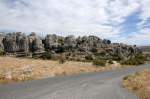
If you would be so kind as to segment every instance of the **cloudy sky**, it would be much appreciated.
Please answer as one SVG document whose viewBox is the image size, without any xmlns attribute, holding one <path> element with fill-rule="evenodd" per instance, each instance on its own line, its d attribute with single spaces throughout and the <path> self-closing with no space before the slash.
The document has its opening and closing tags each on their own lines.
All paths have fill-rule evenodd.
<svg viewBox="0 0 150 99">
<path fill-rule="evenodd" d="M 7 31 L 14 31 L 31 32 L 33 31 L 45 35 L 43 34 L 55 33 L 59 35 L 72 35 L 72 34 L 77 36 L 82 35 L 94 35 L 112 40 L 114 42 L 121 42 L 130 44 L 145 45 L 150 45 L 150 0 L 0 0 L 0 32 Z"/>
</svg>

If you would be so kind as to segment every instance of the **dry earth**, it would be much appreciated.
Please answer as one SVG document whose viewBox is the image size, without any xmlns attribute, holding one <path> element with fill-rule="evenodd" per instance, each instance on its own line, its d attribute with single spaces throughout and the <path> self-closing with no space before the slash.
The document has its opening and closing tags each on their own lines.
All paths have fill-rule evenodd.
<svg viewBox="0 0 150 99">
<path fill-rule="evenodd" d="M 138 72 L 135 74 L 124 77 L 124 79 L 123 83 L 124 87 L 127 87 L 128 89 L 133 91 L 137 93 L 138 96 L 139 94 L 140 99 L 150 99 L 150 69 L 146 70 L 145 70 L 141 72 Z"/>
<path fill-rule="evenodd" d="M 22 81 L 37 79 L 45 78 L 50 77 L 56 76 L 59 75 L 68 75 L 80 73 L 85 72 L 92 72 L 103 71 L 115 69 L 122 67 L 120 65 L 114 62 L 114 64 L 110 65 L 105 66 L 107 67 L 97 67 L 92 65 L 92 63 L 74 62 L 70 61 L 66 62 L 63 64 L 59 64 L 59 62 L 57 61 L 46 60 L 36 59 L 19 58 L 7 57 L 0 57 L 0 83 L 6 83 Z"/>
</svg>

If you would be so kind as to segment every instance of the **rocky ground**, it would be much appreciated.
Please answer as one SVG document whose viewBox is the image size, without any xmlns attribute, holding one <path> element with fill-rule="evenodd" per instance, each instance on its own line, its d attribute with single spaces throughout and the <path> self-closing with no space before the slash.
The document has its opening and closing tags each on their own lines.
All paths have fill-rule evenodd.
<svg viewBox="0 0 150 99">
<path fill-rule="evenodd" d="M 129 89 L 129 90 L 133 90 L 132 91 L 137 93 L 139 95 L 140 99 L 150 99 L 150 78 L 149 80 L 150 76 L 150 69 L 146 70 L 145 70 L 141 72 L 138 72 L 135 74 L 124 77 L 123 86 Z"/>
<path fill-rule="evenodd" d="M 93 64 L 91 63 L 85 62 L 87 63 L 80 62 L 76 62 L 68 61 L 63 64 L 61 64 L 57 61 L 46 60 L 36 59 L 19 58 L 7 57 L 0 57 L 0 83 L 6 83 L 22 81 L 37 79 L 45 78 L 50 77 L 56 76 L 59 75 L 68 75 L 80 73 L 85 72 L 93 72 L 109 70 L 116 69 L 121 67 L 119 64 L 114 62 L 114 64 L 105 66 L 106 67 L 101 67 L 93 66 Z"/>
</svg>

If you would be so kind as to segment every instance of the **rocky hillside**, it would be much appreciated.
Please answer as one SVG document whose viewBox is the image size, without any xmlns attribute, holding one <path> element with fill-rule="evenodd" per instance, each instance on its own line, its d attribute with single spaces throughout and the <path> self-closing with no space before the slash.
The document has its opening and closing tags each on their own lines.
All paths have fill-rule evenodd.
<svg viewBox="0 0 150 99">
<path fill-rule="evenodd" d="M 141 53 L 141 52 L 136 46 L 128 45 L 120 43 L 111 43 L 111 41 L 110 40 L 102 39 L 98 37 L 94 36 L 87 36 L 79 37 L 75 38 L 75 37 L 71 35 L 66 37 L 58 36 L 54 34 L 52 35 L 48 34 L 45 38 L 42 38 L 37 35 L 33 32 L 29 35 L 24 35 L 26 34 L 19 32 L 15 32 L 17 33 L 0 34 L 0 49 L 4 51 L 6 55 L 25 56 L 30 56 L 43 57 L 43 55 L 50 58 L 52 57 L 56 59 L 61 55 L 62 56 L 69 60 L 75 60 L 80 61 L 89 60 L 93 59 L 98 56 L 99 57 L 105 59 L 112 59 L 116 60 L 121 59 L 126 59 L 134 55 Z"/>
<path fill-rule="evenodd" d="M 140 49 L 144 52 L 149 52 L 150 54 L 150 46 L 141 46 Z"/>
</svg>

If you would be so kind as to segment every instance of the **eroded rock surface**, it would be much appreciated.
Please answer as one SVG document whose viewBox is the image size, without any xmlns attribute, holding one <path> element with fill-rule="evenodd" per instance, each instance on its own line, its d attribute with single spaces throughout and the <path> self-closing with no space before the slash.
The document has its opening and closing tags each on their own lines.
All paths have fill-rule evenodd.
<svg viewBox="0 0 150 99">
<path fill-rule="evenodd" d="M 133 55 L 141 53 L 141 51 L 136 46 L 128 45 L 120 43 L 111 43 L 111 41 L 106 39 L 102 39 L 96 36 L 89 36 L 77 37 L 77 38 L 72 35 L 66 37 L 58 36 L 54 34 L 49 34 L 43 39 L 37 35 L 33 31 L 30 35 L 26 36 L 24 33 L 19 32 L 15 33 L 9 33 L 5 35 L 0 35 L 0 47 L 3 48 L 6 53 L 20 53 L 22 52 L 27 53 L 31 53 L 34 55 L 40 55 L 46 51 L 48 51 L 52 52 L 53 55 L 63 53 L 66 57 L 77 58 L 77 56 L 81 59 L 86 57 L 84 56 L 92 55 L 93 58 L 93 55 L 97 54 L 104 58 L 108 58 L 117 57 L 123 59 L 125 59 Z"/>
</svg>

